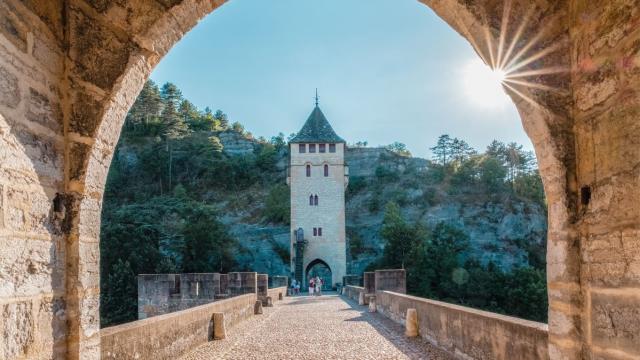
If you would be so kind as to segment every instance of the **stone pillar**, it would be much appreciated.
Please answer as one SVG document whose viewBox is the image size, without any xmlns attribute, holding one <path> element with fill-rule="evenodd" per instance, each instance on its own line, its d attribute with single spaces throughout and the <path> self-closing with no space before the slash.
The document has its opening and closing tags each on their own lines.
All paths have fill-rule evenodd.
<svg viewBox="0 0 640 360">
<path fill-rule="evenodd" d="M 261 300 L 257 300 L 255 303 L 254 308 L 254 314 L 258 315 L 259 314 L 263 314 L 263 305 Z"/>
<path fill-rule="evenodd" d="M 412 308 L 408 308 L 407 311 L 405 322 L 405 335 L 408 337 L 414 337 L 418 336 L 418 322 L 417 313 L 416 309 Z"/>
<path fill-rule="evenodd" d="M 225 318 L 224 313 L 214 313 L 212 317 L 213 327 L 213 338 L 214 340 L 218 340 L 225 339 L 226 337 L 226 331 Z"/>
<path fill-rule="evenodd" d="M 363 277 L 363 286 L 365 290 L 365 293 L 375 293 L 376 288 L 375 283 L 376 285 L 375 276 L 375 272 L 364 272 Z"/>
<path fill-rule="evenodd" d="M 368 300 L 369 304 L 369 312 L 372 313 L 376 312 L 377 311 L 376 302 L 376 296 L 374 295 L 370 295 Z"/>
<path fill-rule="evenodd" d="M 268 275 L 266 274 L 258 274 L 257 277 L 257 293 L 258 299 L 262 300 L 266 306 L 266 299 L 268 295 Z"/>
<path fill-rule="evenodd" d="M 375 270 L 375 291 L 390 291 L 405 294 L 406 292 L 406 271 L 403 269 L 396 269 L 392 270 Z"/>
<path fill-rule="evenodd" d="M 359 292 L 358 301 L 358 305 L 365 305 L 365 296 L 364 292 Z"/>
</svg>

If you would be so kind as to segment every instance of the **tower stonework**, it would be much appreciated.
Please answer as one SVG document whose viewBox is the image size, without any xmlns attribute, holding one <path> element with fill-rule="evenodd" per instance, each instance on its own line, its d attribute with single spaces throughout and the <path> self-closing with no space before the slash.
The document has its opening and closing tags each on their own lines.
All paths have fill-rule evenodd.
<svg viewBox="0 0 640 360">
<path fill-rule="evenodd" d="M 327 266 L 331 273 L 331 286 L 334 287 L 346 273 L 345 191 L 348 184 L 348 168 L 345 164 L 344 159 L 346 145 L 344 140 L 336 134 L 316 103 L 316 106 L 300 131 L 289 143 L 290 159 L 287 182 L 290 187 L 291 199 L 291 267 L 295 278 L 306 284 L 308 272 L 316 265 Z"/>
</svg>

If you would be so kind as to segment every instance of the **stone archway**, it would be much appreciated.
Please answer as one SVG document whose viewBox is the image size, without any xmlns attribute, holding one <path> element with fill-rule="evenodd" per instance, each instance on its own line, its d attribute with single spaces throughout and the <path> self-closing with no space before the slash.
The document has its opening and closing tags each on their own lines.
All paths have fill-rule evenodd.
<svg viewBox="0 0 640 360">
<path fill-rule="evenodd" d="M 320 259 L 316 259 L 308 263 L 306 267 L 305 272 L 305 285 L 308 286 L 309 278 L 319 276 L 323 281 L 322 290 L 331 290 L 333 282 L 332 279 L 332 271 L 329 265 L 324 261 Z"/>
<path fill-rule="evenodd" d="M 4 315 L 0 327 L 8 336 L 3 336 L 2 356 L 88 358 L 99 358 L 99 229 L 102 198 L 106 176 L 125 115 L 154 66 L 184 34 L 225 1 L 219 0 L 151 0 L 125 1 L 75 0 L 6 0 L 0 4 L 0 164 L 0 306 Z M 516 105 L 537 154 L 549 206 L 548 266 L 550 358 L 640 357 L 640 335 L 635 324 L 640 323 L 640 213 L 640 124 L 637 120 L 640 113 L 640 12 L 637 0 L 594 1 L 512 0 L 421 0 L 467 40 L 488 64 L 500 59 L 500 44 L 514 42 L 513 54 L 523 53 L 527 85 L 506 89 Z M 556 71 L 547 75 L 540 72 L 542 68 Z"/>
</svg>

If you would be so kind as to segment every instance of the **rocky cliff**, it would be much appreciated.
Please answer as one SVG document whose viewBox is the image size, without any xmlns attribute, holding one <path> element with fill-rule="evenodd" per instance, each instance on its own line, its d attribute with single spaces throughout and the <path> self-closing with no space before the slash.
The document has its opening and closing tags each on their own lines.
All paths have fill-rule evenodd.
<svg viewBox="0 0 640 360">
<path fill-rule="evenodd" d="M 470 239 L 470 250 L 463 257 L 477 259 L 485 264 L 491 261 L 505 270 L 524 264 L 543 261 L 546 241 L 546 211 L 542 205 L 528 199 L 508 194 L 489 194 L 462 187 L 437 184 L 429 180 L 428 161 L 421 158 L 402 156 L 383 148 L 348 148 L 346 159 L 350 173 L 350 185 L 347 191 L 347 202 L 348 272 L 359 273 L 382 254 L 384 243 L 380 236 L 385 204 L 389 201 L 395 201 L 401 206 L 403 214 L 409 222 L 419 221 L 429 226 L 442 222 L 454 224 L 467 233 Z M 221 220 L 229 226 L 231 234 L 237 238 L 241 246 L 237 259 L 242 267 L 272 274 L 290 274 L 286 254 L 289 242 L 289 227 L 281 224 L 270 224 L 259 216 L 264 203 L 256 201 L 241 207 L 219 204 L 226 215 Z M 220 137 L 224 147 L 237 156 L 238 140 L 232 136 Z M 255 198 L 265 198 L 270 189 L 263 187 L 255 187 L 243 195 Z M 282 174 L 279 180 L 284 183 L 285 152 L 280 152 L 276 164 Z M 244 143 L 245 154 L 250 152 L 250 145 Z"/>
</svg>

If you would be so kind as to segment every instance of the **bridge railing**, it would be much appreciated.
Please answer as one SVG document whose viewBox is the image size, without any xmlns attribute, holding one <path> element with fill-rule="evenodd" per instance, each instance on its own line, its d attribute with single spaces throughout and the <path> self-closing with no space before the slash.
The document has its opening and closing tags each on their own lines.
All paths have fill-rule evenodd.
<svg viewBox="0 0 640 360">
<path fill-rule="evenodd" d="M 206 294 L 210 292 L 220 296 L 220 291 L 229 296 L 225 298 L 202 297 L 209 303 L 173 312 L 152 316 L 125 324 L 105 328 L 100 330 L 101 344 L 100 350 L 102 359 L 175 359 L 194 348 L 213 339 L 214 321 L 214 314 L 223 314 L 224 328 L 232 327 L 247 318 L 254 315 L 257 299 L 269 304 L 283 299 L 287 290 L 286 286 L 267 288 L 268 275 L 250 272 L 223 274 L 181 274 L 183 279 L 193 280 L 198 286 L 187 286 L 187 282 L 174 280 L 177 275 L 179 279 L 180 273 L 173 276 L 169 274 L 157 275 L 163 282 L 154 285 L 150 284 L 150 276 L 142 277 L 146 292 L 141 294 L 142 298 L 153 295 L 159 290 L 163 295 L 165 288 L 175 289 L 175 295 L 184 294 L 185 289 L 189 290 L 189 295 L 197 298 L 200 291 Z M 166 302 L 170 298 L 159 296 Z M 266 301 L 269 296 L 272 302 Z M 172 281 L 164 281 L 170 277 Z M 182 288 L 180 293 L 178 287 Z"/>
<path fill-rule="evenodd" d="M 548 326 L 545 324 L 419 297 L 407 295 L 404 270 L 377 270 L 374 276 L 365 274 L 366 287 L 346 286 L 343 295 L 361 303 L 372 301 L 377 312 L 401 324 L 405 324 L 408 309 L 416 309 L 419 335 L 436 346 L 460 358 L 508 360 L 514 359 L 531 360 L 548 359 Z M 373 278 L 376 284 L 370 284 Z M 371 288 L 376 289 L 372 294 Z"/>
</svg>

